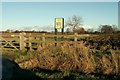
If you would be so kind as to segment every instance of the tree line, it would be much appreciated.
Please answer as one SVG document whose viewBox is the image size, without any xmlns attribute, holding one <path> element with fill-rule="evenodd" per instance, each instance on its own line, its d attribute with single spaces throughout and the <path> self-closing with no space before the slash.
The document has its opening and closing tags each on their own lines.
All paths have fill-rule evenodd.
<svg viewBox="0 0 120 80">
<path fill-rule="evenodd" d="M 83 21 L 81 17 L 79 16 L 74 15 L 74 17 L 73 15 L 70 19 L 69 17 L 66 23 L 65 27 L 67 27 L 66 31 L 67 33 L 71 32 L 80 34 L 91 33 L 120 33 L 120 29 L 115 25 L 106 25 L 108 24 L 98 26 L 98 30 L 96 31 L 95 32 L 93 28 L 90 28 L 86 30 L 82 27 L 83 25 Z"/>
<path fill-rule="evenodd" d="M 83 25 L 83 21 L 82 17 L 74 15 L 71 17 L 69 17 L 65 23 L 65 26 L 64 27 L 66 28 L 65 33 L 76 33 L 80 34 L 91 33 L 95 33 L 93 34 L 100 33 L 120 33 L 120 29 L 115 25 L 109 25 L 107 24 L 98 26 L 98 30 L 96 31 L 95 32 L 93 28 L 90 28 L 86 30 L 85 31 L 84 27 L 81 27 L 85 25 Z M 43 33 L 47 33 L 47 31 L 39 31 L 31 30 L 33 31 L 29 30 L 16 30 L 14 31 L 10 29 L 8 29 L 5 31 L 3 32 L 17 32 L 15 33 L 20 32 L 36 32 Z M 54 31 L 51 32 L 54 33 Z"/>
</svg>

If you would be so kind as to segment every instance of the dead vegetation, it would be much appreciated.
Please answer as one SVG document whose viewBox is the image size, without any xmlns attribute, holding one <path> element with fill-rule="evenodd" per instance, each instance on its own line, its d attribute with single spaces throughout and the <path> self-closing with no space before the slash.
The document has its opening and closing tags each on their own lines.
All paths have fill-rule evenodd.
<svg viewBox="0 0 120 80">
<path fill-rule="evenodd" d="M 56 47 L 54 43 L 45 43 L 43 44 L 44 46 L 39 45 L 37 51 L 28 51 L 27 53 L 25 52 L 11 52 L 15 54 L 9 54 L 10 52 L 6 53 L 8 54 L 2 54 L 10 57 L 11 57 L 19 64 L 21 68 L 26 69 L 32 69 L 34 70 L 39 69 L 43 69 L 55 71 L 70 72 L 75 72 L 87 74 L 93 74 L 108 75 L 112 75 L 120 76 L 120 49 L 119 42 L 120 42 L 119 38 L 117 38 L 113 36 L 100 36 L 96 37 L 88 39 L 79 40 L 79 43 L 65 43 L 65 40 L 64 43 L 58 43 Z M 37 72 L 37 74 L 41 75 L 41 73 Z"/>
<path fill-rule="evenodd" d="M 88 74 L 91 73 L 109 74 L 113 74 L 118 75 L 119 73 L 119 56 L 120 52 L 118 51 L 111 50 L 110 53 L 111 54 L 102 54 L 101 51 L 98 52 L 94 50 L 94 51 L 88 47 L 87 48 L 83 42 L 79 43 L 81 44 L 64 44 L 60 45 L 59 43 L 56 47 L 54 44 L 52 44 L 46 47 L 43 47 L 39 46 L 38 50 L 34 55 L 33 59 L 28 59 L 30 60 L 20 63 L 19 65 L 23 68 L 31 69 L 32 68 L 39 68 L 53 70 L 67 71 L 76 72 L 80 72 Z"/>
</svg>

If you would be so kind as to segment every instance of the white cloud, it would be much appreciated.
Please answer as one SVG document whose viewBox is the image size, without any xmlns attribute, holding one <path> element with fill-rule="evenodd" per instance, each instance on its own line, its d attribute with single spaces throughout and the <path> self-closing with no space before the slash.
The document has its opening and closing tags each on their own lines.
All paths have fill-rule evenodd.
<svg viewBox="0 0 120 80">
<path fill-rule="evenodd" d="M 88 25 L 82 25 L 84 26 L 80 26 L 83 27 L 86 31 L 88 29 L 92 29 L 92 26 Z"/>
</svg>

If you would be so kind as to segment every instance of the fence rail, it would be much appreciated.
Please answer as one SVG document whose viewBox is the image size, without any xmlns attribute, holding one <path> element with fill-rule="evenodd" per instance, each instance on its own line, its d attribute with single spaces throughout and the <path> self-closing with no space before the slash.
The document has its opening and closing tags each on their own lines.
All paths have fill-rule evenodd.
<svg viewBox="0 0 120 80">
<path fill-rule="evenodd" d="M 44 34 L 46 33 L 40 34 L 39 33 L 37 34 L 29 33 L 25 34 L 27 33 L 22 33 L 16 34 L 12 33 L 14 34 L 10 34 L 6 35 L 2 34 L 0 41 L 0 42 L 2 45 L 0 47 L 1 50 L 11 49 L 16 50 L 26 50 L 24 49 L 29 48 L 31 50 L 35 47 L 37 47 L 37 45 L 48 43 L 57 43 L 55 44 L 64 43 L 68 43 L 72 44 L 76 43 L 80 43 L 81 42 L 77 40 L 80 38 L 90 37 L 94 35 L 87 34 L 83 34 L 79 35 L 76 33 L 73 35 L 56 35 Z"/>
</svg>

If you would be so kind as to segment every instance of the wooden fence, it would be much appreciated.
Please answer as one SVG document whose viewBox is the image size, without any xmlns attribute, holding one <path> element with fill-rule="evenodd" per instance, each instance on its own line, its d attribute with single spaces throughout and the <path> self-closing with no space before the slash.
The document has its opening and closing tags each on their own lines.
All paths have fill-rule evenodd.
<svg viewBox="0 0 120 80">
<path fill-rule="evenodd" d="M 51 43 L 56 44 L 63 43 L 61 44 L 65 43 L 69 43 L 73 44 L 76 43 L 80 43 L 80 41 L 78 41 L 78 39 L 87 37 L 91 37 L 91 35 L 87 34 L 78 35 L 76 32 L 74 35 L 61 35 L 45 34 L 46 33 L 41 34 L 37 33 L 39 34 L 30 33 L 26 33 L 22 32 L 24 33 L 14 34 L 15 33 L 6 35 L 2 34 L 0 42 L 1 46 L 0 47 L 1 50 L 10 50 L 8 49 L 17 50 L 24 50 L 28 49 L 31 50 L 36 48 L 38 48 L 36 47 L 40 45 L 45 46 L 44 44 Z"/>
</svg>

